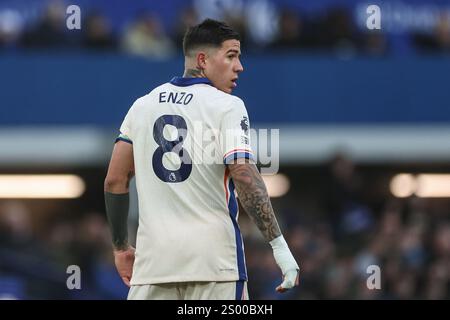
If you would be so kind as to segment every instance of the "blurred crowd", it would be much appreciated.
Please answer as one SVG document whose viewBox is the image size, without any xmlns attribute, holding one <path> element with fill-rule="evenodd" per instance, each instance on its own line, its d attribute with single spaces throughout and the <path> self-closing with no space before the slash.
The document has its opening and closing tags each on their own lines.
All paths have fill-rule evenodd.
<svg viewBox="0 0 450 320">
<path fill-rule="evenodd" d="M 261 6 L 250 7 L 245 10 L 225 10 L 219 15 L 213 17 L 226 21 L 241 33 L 243 49 L 248 52 L 289 51 L 309 51 L 331 53 L 346 56 L 358 55 L 382 56 L 394 53 L 399 50 L 396 42 L 406 42 L 401 47 L 402 53 L 407 46 L 410 52 L 421 53 L 450 53 L 450 16 L 443 11 L 431 32 L 413 31 L 400 37 L 388 35 L 384 30 L 369 30 L 357 26 L 354 15 L 349 9 L 341 7 L 333 7 L 319 15 L 306 15 L 299 11 L 288 7 L 272 8 Z M 16 12 L 7 10 L 0 12 L 0 50 L 24 50 L 35 49 L 60 50 L 64 49 L 77 50 L 90 50 L 116 52 L 146 57 L 152 59 L 165 59 L 181 54 L 181 41 L 186 28 L 200 22 L 208 12 L 199 12 L 202 6 L 190 6 L 179 10 L 178 19 L 170 24 L 163 22 L 160 16 L 153 12 L 144 11 L 119 28 L 115 28 L 111 19 L 100 11 L 82 12 L 81 30 L 68 30 L 66 26 L 66 9 L 61 2 L 51 1 L 39 17 L 28 22 Z"/>
<path fill-rule="evenodd" d="M 244 239 L 249 279 L 249 291 L 251 299 L 450 299 L 450 220 L 448 199 L 395 198 L 386 191 L 375 192 L 380 181 L 369 177 L 344 156 L 336 156 L 327 168 L 319 168 L 322 178 L 314 177 L 293 180 L 291 191 L 284 197 L 271 199 L 284 234 L 301 268 L 300 287 L 281 295 L 274 291 L 281 280 L 280 270 L 276 265 L 269 245 L 263 240 L 259 231 L 242 210 L 239 219 Z M 47 217 L 31 215 L 28 203 L 2 200 L 0 204 L 0 299 L 125 299 L 128 290 L 118 276 L 114 266 L 109 229 L 103 212 L 92 212 L 67 214 L 62 212 Z M 78 265 L 81 271 L 81 290 L 68 290 L 66 281 L 70 275 L 66 269 L 71 265 Z M 135 242 L 135 217 L 130 216 L 130 242 Z M 380 282 L 368 278 L 374 274 L 370 266 L 378 266 L 380 271 Z M 288 175 L 295 179 L 295 173 L 305 169 L 293 167 Z M 369 290 L 368 283 L 377 287 Z"/>
<path fill-rule="evenodd" d="M 111 249 L 111 243 L 109 231 L 104 214 L 93 212 L 89 212 L 85 214 L 68 215 L 63 211 L 52 217 L 43 221 L 34 221 L 28 206 L 19 201 L 2 201 L 0 205 L 0 299 L 121 299 L 126 297 L 127 291 L 116 271 Z M 68 266 L 78 266 L 80 270 L 80 278 L 81 290 L 69 290 L 66 283 L 75 284 L 76 280 L 68 278 L 75 273 Z"/>
<path fill-rule="evenodd" d="M 318 203 L 313 207 L 303 204 L 301 195 L 291 195 L 290 199 L 274 199 L 273 202 L 294 255 L 299 259 L 301 273 L 299 289 L 281 296 L 273 290 L 280 281 L 279 271 L 273 260 L 270 248 L 258 239 L 256 230 L 252 228 L 254 232 L 254 241 L 247 241 L 246 249 L 250 275 L 250 286 L 258 299 L 446 299 L 450 299 L 450 219 L 448 199 L 443 200 L 412 197 L 401 199 L 395 198 L 385 192 L 374 193 L 373 185 L 380 182 L 380 177 L 376 179 L 365 177 L 350 160 L 339 154 L 330 164 L 328 176 L 314 192 L 315 196 L 307 195 Z M 375 282 L 373 265 L 380 271 L 379 284 Z"/>
</svg>

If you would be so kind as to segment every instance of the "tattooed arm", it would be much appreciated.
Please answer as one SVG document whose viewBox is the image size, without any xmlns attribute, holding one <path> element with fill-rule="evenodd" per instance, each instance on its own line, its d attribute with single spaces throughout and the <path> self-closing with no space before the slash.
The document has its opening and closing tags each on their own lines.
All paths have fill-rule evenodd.
<svg viewBox="0 0 450 320">
<path fill-rule="evenodd" d="M 270 242 L 281 235 L 280 228 L 277 221 L 263 180 L 255 164 L 251 163 L 238 163 L 229 165 L 230 173 L 236 188 L 240 202 L 243 207 L 252 220 L 257 226 L 266 240 Z"/>
<path fill-rule="evenodd" d="M 245 160 L 240 159 L 235 163 L 228 166 L 242 206 L 262 233 L 265 239 L 269 242 L 273 249 L 274 257 L 284 276 L 284 281 L 275 289 L 279 292 L 283 292 L 298 284 L 299 280 L 298 276 L 299 268 L 282 234 L 274 213 L 264 182 L 255 164 Z"/>
</svg>

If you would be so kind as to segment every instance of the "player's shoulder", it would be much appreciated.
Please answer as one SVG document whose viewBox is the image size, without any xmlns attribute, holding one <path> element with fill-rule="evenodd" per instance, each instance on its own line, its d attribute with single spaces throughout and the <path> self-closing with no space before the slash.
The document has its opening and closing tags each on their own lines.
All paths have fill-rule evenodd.
<svg viewBox="0 0 450 320">
<path fill-rule="evenodd" d="M 151 103 L 153 99 L 157 98 L 157 94 L 163 89 L 168 87 L 169 83 L 165 83 L 156 87 L 146 94 L 142 96 L 137 98 L 134 102 L 133 105 L 137 105 L 135 106 L 142 105 L 147 103 Z"/>
<path fill-rule="evenodd" d="M 242 99 L 241 99 L 238 97 L 220 90 L 213 86 L 208 86 L 209 91 L 211 94 L 216 96 L 217 98 L 222 99 L 231 103 L 243 103 Z"/>
<path fill-rule="evenodd" d="M 228 111 L 233 108 L 239 107 L 240 108 L 246 108 L 242 99 L 238 97 L 222 91 L 217 89 L 217 88 L 211 86 L 208 90 L 209 99 L 216 107 L 220 107 L 224 111 Z"/>
<path fill-rule="evenodd" d="M 170 87 L 170 85 L 169 81 L 158 86 L 153 89 L 148 93 L 140 98 L 143 100 L 152 99 L 156 97 L 162 90 L 165 90 Z"/>
<path fill-rule="evenodd" d="M 230 111 L 232 110 L 236 111 L 238 110 L 240 111 L 244 109 L 245 110 L 246 108 L 244 103 L 242 99 L 236 96 L 229 94 L 225 93 L 223 93 L 227 95 L 227 98 L 226 111 Z"/>
<path fill-rule="evenodd" d="M 231 103 L 233 106 L 236 105 L 238 105 L 242 107 L 245 107 L 244 101 L 239 97 L 231 95 L 232 94 L 229 94 Z"/>
</svg>

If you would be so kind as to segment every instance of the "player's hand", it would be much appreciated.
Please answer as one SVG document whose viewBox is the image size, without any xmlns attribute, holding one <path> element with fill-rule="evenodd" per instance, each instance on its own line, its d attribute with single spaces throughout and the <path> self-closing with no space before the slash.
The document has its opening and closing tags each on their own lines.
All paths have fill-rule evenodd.
<svg viewBox="0 0 450 320">
<path fill-rule="evenodd" d="M 299 284 L 299 267 L 288 246 L 283 236 L 281 235 L 269 243 L 272 247 L 275 260 L 277 264 L 280 268 L 282 272 L 283 276 L 283 281 L 276 289 L 276 291 L 282 293 L 290 289 Z"/>
<path fill-rule="evenodd" d="M 294 287 L 299 285 L 299 271 L 297 270 L 289 270 L 283 277 L 283 281 L 276 289 L 277 292 L 282 293 Z"/>
<path fill-rule="evenodd" d="M 116 268 L 121 278 L 126 285 L 130 288 L 130 282 L 132 274 L 133 266 L 135 258 L 135 249 L 129 245 L 127 249 L 121 250 L 114 249 L 114 256 Z"/>
</svg>

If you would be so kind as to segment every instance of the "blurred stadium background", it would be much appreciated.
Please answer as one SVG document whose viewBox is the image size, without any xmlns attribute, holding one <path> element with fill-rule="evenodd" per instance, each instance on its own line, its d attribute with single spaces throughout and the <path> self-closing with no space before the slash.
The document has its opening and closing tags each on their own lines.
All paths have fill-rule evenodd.
<svg viewBox="0 0 450 320">
<path fill-rule="evenodd" d="M 245 100 L 254 128 L 280 128 L 280 174 L 267 180 L 274 207 L 286 237 L 301 266 L 301 286 L 282 296 L 273 291 L 281 278 L 269 248 L 244 213 L 239 217 L 246 244 L 250 296 L 254 299 L 450 299 L 450 177 L 450 118 L 450 1 L 426 0 L 396 1 L 331 0 L 309 1 L 285 0 L 187 0 L 143 1 L 95 0 L 52 1 L 0 0 L 0 297 L 6 299 L 122 299 L 128 293 L 114 269 L 103 201 L 103 183 L 113 142 L 123 117 L 134 100 L 182 71 L 181 37 L 186 27 L 208 17 L 226 20 L 242 33 L 244 71 L 235 94 Z M 82 30 L 67 30 L 66 9 L 71 3 L 81 7 Z M 381 30 L 368 30 L 366 8 L 370 3 L 381 7 Z M 366 285 L 368 265 L 378 265 L 381 269 L 381 290 L 369 290 Z M 68 265 L 80 265 L 82 290 L 67 290 Z M 131 194 L 130 233 L 137 224 L 136 194 Z"/>
</svg>

